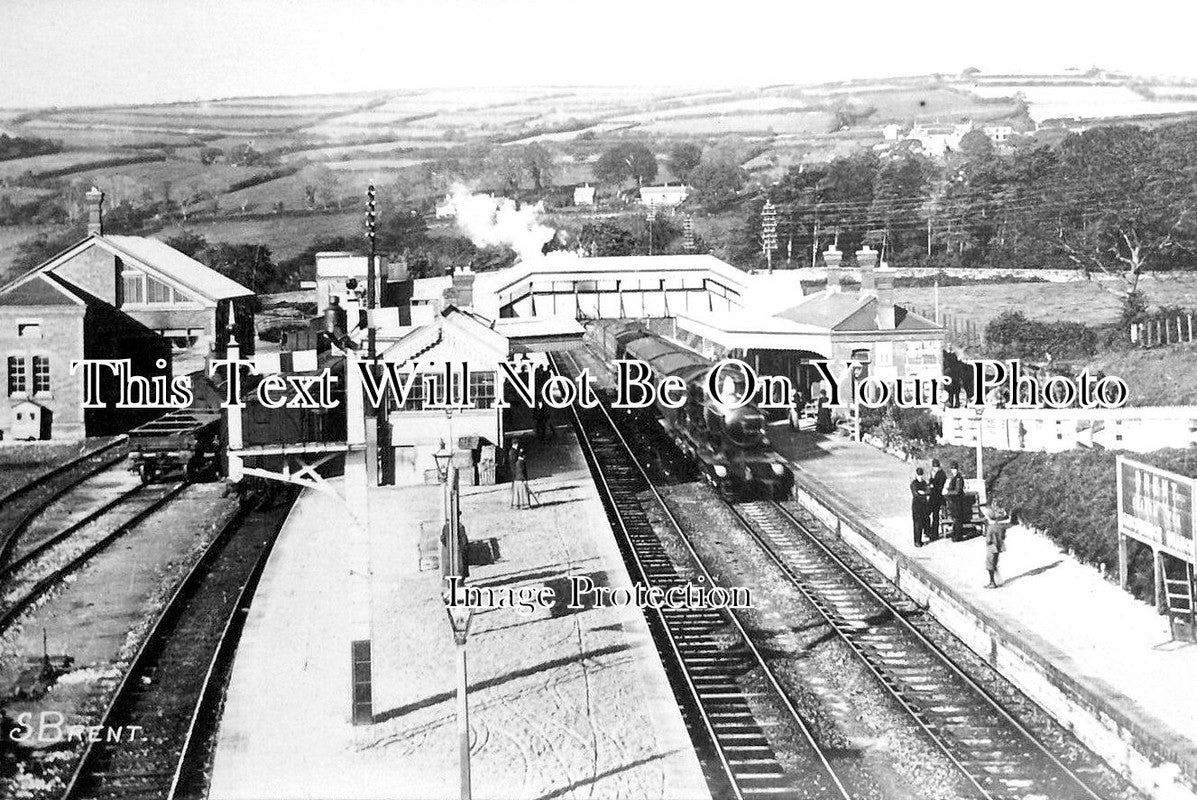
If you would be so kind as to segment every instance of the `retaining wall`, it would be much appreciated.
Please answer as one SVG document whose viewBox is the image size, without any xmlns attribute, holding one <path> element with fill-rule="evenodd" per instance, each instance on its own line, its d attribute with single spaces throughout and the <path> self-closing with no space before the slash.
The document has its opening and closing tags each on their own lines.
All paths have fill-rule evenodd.
<svg viewBox="0 0 1197 800">
<path fill-rule="evenodd" d="M 1157 800 L 1197 800 L 1197 749 L 1154 719 L 1132 716 L 1133 701 L 1089 685 L 1053 665 L 1047 656 L 1055 650 L 1051 644 L 1011 633 L 978 608 L 953 593 L 951 588 L 875 533 L 864 518 L 831 491 L 808 476 L 798 472 L 794 489 L 794 499 L 848 543 L 915 602 L 928 609 L 935 618 L 1144 793 Z"/>
</svg>

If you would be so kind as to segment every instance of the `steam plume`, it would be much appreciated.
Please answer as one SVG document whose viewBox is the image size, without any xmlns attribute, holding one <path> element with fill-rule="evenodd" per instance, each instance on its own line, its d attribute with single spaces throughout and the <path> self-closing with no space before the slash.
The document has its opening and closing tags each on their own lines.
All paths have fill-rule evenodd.
<svg viewBox="0 0 1197 800">
<path fill-rule="evenodd" d="M 555 230 L 539 221 L 539 216 L 543 209 L 542 203 L 517 209 L 515 202 L 507 198 L 498 198 L 470 193 L 464 186 L 453 186 L 451 197 L 458 226 L 477 247 L 506 245 L 516 252 L 520 260 L 527 260 L 541 256 L 543 246 L 555 236 Z"/>
</svg>

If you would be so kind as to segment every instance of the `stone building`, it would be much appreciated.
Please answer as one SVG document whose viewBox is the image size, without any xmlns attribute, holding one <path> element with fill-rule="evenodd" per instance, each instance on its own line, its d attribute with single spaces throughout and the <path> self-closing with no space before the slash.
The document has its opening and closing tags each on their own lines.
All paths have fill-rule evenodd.
<svg viewBox="0 0 1197 800">
<path fill-rule="evenodd" d="M 0 288 L 0 353 L 5 371 L 4 395 L 0 399 L 0 438 L 72 439 L 124 430 L 153 413 L 84 407 L 83 372 L 70 370 L 72 362 L 88 359 L 128 359 L 132 376 L 170 375 L 173 351 L 221 349 L 229 328 L 227 321 L 231 308 L 239 341 L 253 347 L 252 291 L 159 241 L 144 237 L 107 235 L 103 232 L 102 193 L 93 188 L 88 194 L 88 233 L 84 239 Z M 105 374 L 102 397 L 113 400 L 115 377 Z"/>
</svg>

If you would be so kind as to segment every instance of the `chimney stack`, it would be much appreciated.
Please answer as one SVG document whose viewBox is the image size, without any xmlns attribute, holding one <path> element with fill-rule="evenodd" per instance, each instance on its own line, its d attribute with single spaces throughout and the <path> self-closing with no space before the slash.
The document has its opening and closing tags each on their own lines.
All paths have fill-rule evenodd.
<svg viewBox="0 0 1197 800">
<path fill-rule="evenodd" d="M 473 286 L 475 274 L 469 266 L 463 266 L 456 269 L 452 277 L 452 286 L 443 293 L 446 303 L 463 308 L 469 308 L 473 306 Z"/>
<path fill-rule="evenodd" d="M 874 276 L 874 271 L 878 262 L 878 252 L 867 245 L 857 252 L 856 256 L 860 271 L 860 294 L 872 293 L 876 291 L 876 284 Z"/>
<path fill-rule="evenodd" d="M 87 226 L 87 231 L 88 235 L 103 235 L 102 212 L 102 206 L 104 198 L 104 194 L 97 187 L 93 186 L 85 195 L 85 201 L 88 219 Z"/>
<path fill-rule="evenodd" d="M 876 283 L 877 305 L 877 320 L 878 328 L 882 330 L 893 330 L 896 325 L 893 286 L 895 271 L 883 264 L 874 273 Z"/>
<path fill-rule="evenodd" d="M 837 293 L 841 291 L 841 274 L 840 269 L 842 258 L 842 254 L 833 243 L 823 254 L 823 258 L 826 268 L 826 275 L 827 291 Z"/>
</svg>

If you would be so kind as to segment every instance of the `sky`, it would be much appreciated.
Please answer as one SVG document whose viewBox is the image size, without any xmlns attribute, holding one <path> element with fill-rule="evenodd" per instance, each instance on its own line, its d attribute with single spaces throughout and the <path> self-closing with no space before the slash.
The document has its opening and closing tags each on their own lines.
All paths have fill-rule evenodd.
<svg viewBox="0 0 1197 800">
<path fill-rule="evenodd" d="M 1096 66 L 1137 74 L 1197 77 L 1191 42 L 1197 7 L 1191 0 L 1092 1 L 1020 0 L 833 1 L 703 0 L 323 0 L 0 0 L 0 107 L 33 107 L 193 100 L 233 96 L 320 93 L 445 86 L 626 85 L 753 86 L 980 69 L 986 72 L 1037 72 Z"/>
</svg>

